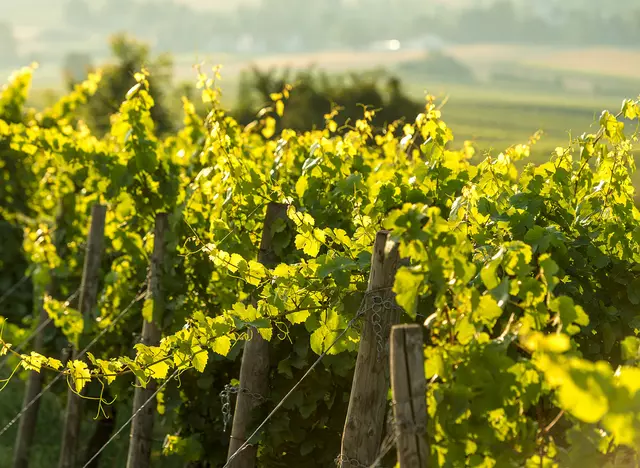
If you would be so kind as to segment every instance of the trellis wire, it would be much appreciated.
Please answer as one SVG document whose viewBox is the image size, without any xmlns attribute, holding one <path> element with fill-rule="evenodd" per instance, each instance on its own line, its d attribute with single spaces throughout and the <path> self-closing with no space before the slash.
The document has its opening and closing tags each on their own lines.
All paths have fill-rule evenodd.
<svg viewBox="0 0 640 468">
<path fill-rule="evenodd" d="M 27 344 L 43 329 L 53 320 L 50 316 L 46 321 L 38 325 L 38 327 L 25 339 L 18 345 L 12 349 L 16 352 L 18 352 Z M 64 301 L 68 303 L 76 297 L 80 289 L 78 289 Z M 0 371 L 4 368 L 8 360 L 9 356 L 5 356 L 0 367 Z"/>
<path fill-rule="evenodd" d="M 84 356 L 95 343 L 105 334 L 113 329 L 117 322 L 140 300 L 145 297 L 145 293 L 140 293 L 132 301 L 113 321 L 109 326 L 103 330 L 78 354 L 77 359 L 79 359 Z M 18 421 L 27 410 L 37 401 L 65 374 L 60 372 L 47 386 L 26 405 L 22 409 L 0 432 L 0 437 L 14 424 Z"/>
<path fill-rule="evenodd" d="M 156 396 L 172 379 L 176 377 L 179 372 L 179 369 L 176 369 L 172 375 L 161 384 L 158 388 L 139 408 L 111 437 L 87 462 L 83 465 L 83 468 L 87 468 L 96 457 L 117 437 L 146 406 L 149 402 L 153 400 Z"/>
<path fill-rule="evenodd" d="M 371 319 L 374 333 L 376 336 L 377 361 L 380 362 L 384 354 L 384 349 L 386 341 L 382 334 L 381 317 L 380 313 L 384 310 L 388 312 L 395 310 L 400 310 L 400 307 L 396 305 L 394 301 L 389 298 L 385 300 L 379 295 L 372 298 L 373 303 L 370 308 L 373 312 Z"/>
<path fill-rule="evenodd" d="M 228 468 L 230 463 L 236 456 L 250 445 L 249 441 L 255 437 L 266 424 L 282 406 L 289 397 L 298 387 L 302 382 L 322 360 L 334 346 L 346 333 L 359 318 L 364 315 L 366 311 L 363 307 L 366 302 L 366 296 L 381 292 L 381 288 L 376 290 L 368 291 L 365 294 L 365 298 L 361 303 L 357 313 L 355 315 L 348 323 L 346 327 L 316 360 L 299 380 L 279 402 L 235 453 L 229 457 L 223 468 Z M 382 288 L 385 290 L 389 288 Z"/>
<path fill-rule="evenodd" d="M 32 276 L 33 272 L 31 271 L 23 276 L 23 277 L 12 286 L 10 287 L 8 291 L 3 294 L 0 298 L 0 304 L 1 304 L 17 289 L 26 281 Z"/>
<path fill-rule="evenodd" d="M 262 395 L 250 391 L 246 388 L 242 388 L 238 386 L 234 386 L 226 384 L 222 392 L 220 392 L 220 396 L 222 404 L 223 424 L 223 432 L 226 432 L 227 427 L 232 417 L 230 397 L 231 394 L 243 393 L 249 395 L 254 400 L 260 402 L 264 402 L 268 399 Z"/>
</svg>

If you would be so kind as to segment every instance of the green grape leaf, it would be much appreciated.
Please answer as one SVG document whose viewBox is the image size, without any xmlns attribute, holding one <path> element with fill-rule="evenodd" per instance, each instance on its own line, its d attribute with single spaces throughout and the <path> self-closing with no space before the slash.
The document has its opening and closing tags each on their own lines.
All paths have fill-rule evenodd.
<svg viewBox="0 0 640 468">
<path fill-rule="evenodd" d="M 485 325 L 492 328 L 498 318 L 502 315 L 503 311 L 494 298 L 489 295 L 485 295 L 480 298 L 479 304 L 473 313 L 474 321 Z"/>
<path fill-rule="evenodd" d="M 149 367 L 148 370 L 151 371 L 151 376 L 157 379 L 165 379 L 167 376 L 169 368 L 167 361 L 161 361 L 163 362 L 158 362 Z"/>
<path fill-rule="evenodd" d="M 633 336 L 626 336 L 621 342 L 621 354 L 623 359 L 627 361 L 634 360 L 638 360 L 640 357 L 640 338 Z"/>
<path fill-rule="evenodd" d="M 627 296 L 630 302 L 635 305 L 640 305 L 640 278 L 637 278 L 628 284 L 627 289 Z"/>
<path fill-rule="evenodd" d="M 231 348 L 231 339 L 227 336 L 220 336 L 215 339 L 212 347 L 211 348 L 214 352 L 222 356 L 227 356 Z M 206 366 L 206 361 L 205 364 Z"/>
<path fill-rule="evenodd" d="M 325 350 L 325 343 L 326 337 L 332 332 L 323 324 L 311 334 L 310 339 L 310 344 L 312 351 L 318 355 L 321 355 Z"/>
<path fill-rule="evenodd" d="M 86 363 L 82 361 L 74 360 L 75 361 L 70 361 L 67 365 L 75 390 L 75 391 L 79 393 L 91 379 L 91 375 Z"/>
<path fill-rule="evenodd" d="M 516 241 L 505 244 L 505 249 L 503 266 L 507 274 L 515 276 L 523 276 L 529 273 L 530 269 L 529 264 L 532 259 L 532 251 L 531 246 L 519 241 Z"/>
<path fill-rule="evenodd" d="M 30 370 L 35 371 L 39 373 L 42 366 L 47 364 L 48 358 L 33 351 L 28 355 L 25 354 L 21 355 L 21 361 L 20 363 L 25 370 Z"/>
<path fill-rule="evenodd" d="M 300 177 L 296 183 L 295 188 L 296 194 L 297 194 L 299 198 L 304 198 L 303 197 L 305 193 L 308 188 L 308 177 L 304 175 Z"/>
<path fill-rule="evenodd" d="M 194 367 L 197 371 L 202 373 L 207 365 L 208 359 L 208 354 L 207 350 L 203 349 L 199 346 L 195 345 L 191 350 L 193 354 L 193 358 L 192 363 Z"/>
<path fill-rule="evenodd" d="M 573 328 L 568 328 L 575 324 L 585 326 L 589 324 L 589 318 L 581 306 L 575 305 L 572 299 L 566 296 L 561 296 L 552 300 L 549 305 L 550 310 L 559 314 L 563 326 L 567 328 L 567 331 L 572 330 L 574 335 L 577 331 Z"/>
<path fill-rule="evenodd" d="M 247 305 L 241 302 L 236 302 L 232 307 L 230 313 L 234 316 L 238 318 L 245 323 L 250 323 L 254 321 L 258 318 L 258 312 L 256 308 L 251 304 Z"/>
<path fill-rule="evenodd" d="M 424 275 L 405 267 L 403 267 L 397 271 L 393 287 L 393 291 L 396 295 L 396 303 L 405 310 L 411 317 L 415 318 L 418 299 L 418 295 L 424 279 Z"/>
<path fill-rule="evenodd" d="M 296 235 L 295 241 L 295 245 L 297 249 L 303 250 L 303 252 L 313 258 L 317 257 L 321 247 L 325 240 L 325 234 L 321 229 L 316 228 L 312 230 L 310 229 L 300 234 Z"/>
<path fill-rule="evenodd" d="M 153 299 L 146 299 L 144 302 L 142 310 L 142 315 L 144 320 L 148 322 L 152 322 L 153 321 L 154 301 Z"/>
<path fill-rule="evenodd" d="M 304 311 L 293 312 L 286 315 L 287 319 L 289 320 L 291 324 L 295 325 L 297 324 L 304 323 L 310 315 L 310 312 L 307 310 L 302 310 Z"/>
<path fill-rule="evenodd" d="M 261 327 L 257 329 L 260 334 L 264 340 L 269 341 L 271 341 L 273 334 L 273 328 L 271 327 Z"/>
<path fill-rule="evenodd" d="M 145 145 L 144 150 L 136 152 L 135 156 L 135 160 L 136 166 L 139 171 L 143 171 L 149 174 L 153 174 L 158 167 L 158 158 L 154 150 L 150 148 Z"/>
<path fill-rule="evenodd" d="M 481 269 L 480 274 L 482 280 L 487 289 L 491 290 L 495 288 L 500 284 L 500 280 L 497 273 L 498 268 L 501 264 L 503 258 L 497 258 L 489 262 Z"/>
</svg>

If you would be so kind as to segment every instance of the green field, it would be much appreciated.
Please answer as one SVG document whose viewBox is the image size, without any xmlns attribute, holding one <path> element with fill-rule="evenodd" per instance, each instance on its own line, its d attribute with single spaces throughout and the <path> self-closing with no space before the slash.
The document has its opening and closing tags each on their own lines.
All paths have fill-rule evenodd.
<svg viewBox="0 0 640 468">
<path fill-rule="evenodd" d="M 458 144 L 467 139 L 473 141 L 481 151 L 499 152 L 512 145 L 526 142 L 537 131 L 543 131 L 543 137 L 533 151 L 533 155 L 547 155 L 559 146 L 566 146 L 571 137 L 594 129 L 600 114 L 605 109 L 616 111 L 620 108 L 621 100 L 616 98 L 598 99 L 579 97 L 571 97 L 530 92 L 501 92 L 495 89 L 470 86 L 435 84 L 425 89 L 429 92 L 442 100 L 446 99 L 442 108 L 443 118 L 453 130 Z M 418 95 L 420 89 L 426 88 L 418 85 L 410 86 L 412 95 Z"/>
<path fill-rule="evenodd" d="M 557 148 L 566 146 L 571 138 L 594 129 L 602 110 L 619 111 L 623 98 L 636 98 L 640 90 L 640 82 L 633 75 L 638 72 L 639 51 L 601 48 L 563 50 L 543 47 L 478 44 L 448 48 L 446 53 L 470 68 L 479 79 L 471 83 L 457 84 L 454 77 L 435 80 L 425 76 L 398 75 L 403 79 L 405 93 L 419 101 L 427 93 L 435 95 L 442 104 L 443 118 L 455 133 L 454 147 L 466 140 L 474 141 L 480 156 L 488 152 L 496 154 L 512 145 L 527 142 L 536 131 L 542 131 L 542 138 L 532 150 L 531 162 L 545 158 Z M 251 65 L 264 69 L 281 69 L 304 70 L 310 65 L 333 74 L 353 70 L 386 69 L 395 74 L 400 64 L 425 59 L 425 52 L 408 50 L 396 53 L 332 51 L 326 52 L 256 56 L 252 55 L 192 53 L 174 56 L 173 82 L 194 84 L 197 78 L 192 64 L 203 62 L 205 72 L 213 65 L 222 65 L 222 103 L 229 109 L 233 108 L 238 95 L 237 80 L 239 72 Z M 61 87 L 61 74 L 54 64 L 45 64 L 35 72 L 32 102 L 38 107 L 52 102 Z M 499 83 L 486 76 L 496 73 L 506 73 L 508 77 Z M 179 106 L 178 98 L 174 95 L 175 103 Z"/>
<path fill-rule="evenodd" d="M 494 90 L 482 92 L 470 87 L 446 87 L 442 86 L 441 90 L 448 89 L 448 93 L 429 91 L 438 96 L 448 94 L 449 98 L 442 109 L 443 118 L 452 129 L 455 137 L 454 146 L 460 145 L 466 140 L 473 141 L 480 153 L 477 158 L 489 153 L 495 155 L 512 145 L 524 143 L 538 130 L 542 131 L 542 138 L 532 147 L 531 156 L 527 162 L 537 162 L 548 160 L 549 155 L 558 147 L 566 148 L 571 139 L 585 133 L 596 133 L 598 126 L 598 119 L 604 109 L 616 114 L 621 108 L 623 98 L 593 99 L 528 93 L 500 93 Z M 640 173 L 636 173 L 633 177 L 636 189 L 640 188 Z M 640 150 L 636 147 L 634 151 L 636 157 L 640 156 Z M 640 197 L 636 193 L 636 201 Z"/>
</svg>

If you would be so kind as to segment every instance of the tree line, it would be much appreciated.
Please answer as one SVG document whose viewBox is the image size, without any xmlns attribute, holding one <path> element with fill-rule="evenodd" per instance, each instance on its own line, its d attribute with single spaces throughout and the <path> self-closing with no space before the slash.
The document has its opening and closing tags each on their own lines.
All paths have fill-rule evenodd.
<svg viewBox="0 0 640 468">
<path fill-rule="evenodd" d="M 640 41 L 640 6 L 628 2 L 604 11 L 592 2 L 582 3 L 579 8 L 571 4 L 557 6 L 548 1 L 522 5 L 511 0 L 498 0 L 492 3 L 460 8 L 453 8 L 415 0 L 397 0 L 393 3 L 381 0 L 360 0 L 347 3 L 337 0 L 309 3 L 292 0 L 263 0 L 258 3 L 241 4 L 234 9 L 202 10 L 165 0 L 141 2 L 114 0 L 97 4 L 83 0 L 67 0 L 60 24 L 52 24 L 42 30 L 36 39 L 42 48 L 38 61 L 59 60 L 68 44 L 82 43 L 89 53 L 105 52 L 100 44 L 86 45 L 89 36 L 107 36 L 118 31 L 127 31 L 153 43 L 154 50 L 176 53 L 210 52 L 251 53 L 276 53 L 347 48 L 358 49 L 370 47 L 374 42 L 387 39 L 409 41 L 435 35 L 445 42 L 456 43 L 491 42 L 582 46 L 587 45 L 607 45 L 627 47 Z M 30 59 L 20 53 L 13 25 L 5 20 L 0 26 L 0 65 L 13 66 Z"/>
</svg>

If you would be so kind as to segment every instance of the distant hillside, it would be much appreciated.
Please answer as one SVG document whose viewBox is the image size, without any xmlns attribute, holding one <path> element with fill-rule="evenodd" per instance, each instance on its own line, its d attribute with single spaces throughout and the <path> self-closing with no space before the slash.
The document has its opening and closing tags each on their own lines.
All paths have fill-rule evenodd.
<svg viewBox="0 0 640 468">
<path fill-rule="evenodd" d="M 376 5 L 376 8 L 400 7 L 406 11 L 434 13 L 444 8 L 456 10 L 461 10 L 489 6 L 497 2 L 511 1 L 519 10 L 530 11 L 544 11 L 551 15 L 554 11 L 580 10 L 585 12 L 590 11 L 603 16 L 616 15 L 626 11 L 637 10 L 640 6 L 638 0 L 610 0 L 604 9 L 602 0 L 537 0 L 533 2 L 529 0 L 338 0 L 332 3 L 341 3 L 345 5 L 356 5 L 361 4 Z M 0 20 L 21 26 L 55 26 L 60 25 L 69 0 L 0 0 Z M 222 11 L 234 10 L 240 6 L 259 5 L 265 3 L 276 5 L 279 10 L 290 2 L 294 4 L 298 1 L 302 2 L 307 0 L 140 0 L 113 0 L 110 2 L 127 4 L 136 3 L 151 3 L 155 4 L 170 3 L 181 4 L 195 10 Z M 85 0 L 94 9 L 99 8 L 109 0 Z M 126 5 L 122 14 L 126 15 Z"/>
<path fill-rule="evenodd" d="M 0 21 L 6 21 L 15 25 L 24 26 L 52 26 L 59 25 L 63 18 L 63 14 L 68 0 L 0 0 Z M 183 4 L 193 9 L 208 10 L 232 10 L 242 5 L 260 4 L 262 0 L 128 0 L 132 3 L 172 3 Z M 87 0 L 87 4 L 91 5 L 95 8 L 102 6 L 106 0 Z"/>
<path fill-rule="evenodd" d="M 256 5 L 261 3 L 261 0 L 174 0 L 175 3 L 184 4 L 194 9 L 209 10 L 231 10 L 242 5 Z M 152 2 L 161 2 L 167 0 L 145 0 Z"/>
<path fill-rule="evenodd" d="M 604 16 L 637 9 L 640 5 L 638 0 L 614 0 L 607 2 L 605 8 L 603 0 L 537 0 L 533 1 L 529 0 L 510 0 L 515 4 L 521 7 L 528 8 L 534 5 L 538 7 L 561 10 L 590 10 L 601 13 Z M 485 0 L 490 3 L 498 0 Z"/>
<path fill-rule="evenodd" d="M 10 39 L 0 43 L 0 69 L 33 60 L 60 64 L 69 52 L 82 52 L 96 59 L 105 55 L 108 37 L 116 32 L 125 31 L 146 42 L 156 51 L 182 56 L 198 53 L 218 53 L 263 56 L 267 55 L 354 50 L 436 49 L 445 44 L 491 44 L 563 47 L 636 47 L 640 42 L 640 9 L 634 0 L 617 0 L 604 9 L 593 0 L 390 0 L 41 0 L 0 0 L 0 32 Z"/>
<path fill-rule="evenodd" d="M 17 25 L 44 26 L 49 26 L 53 24 L 60 23 L 62 19 L 63 5 L 67 2 L 64 0 L 22 0 L 18 1 L 4 0 L 0 0 L 0 20 L 4 21 Z M 41 14 L 33 14 L 38 11 Z"/>
</svg>

